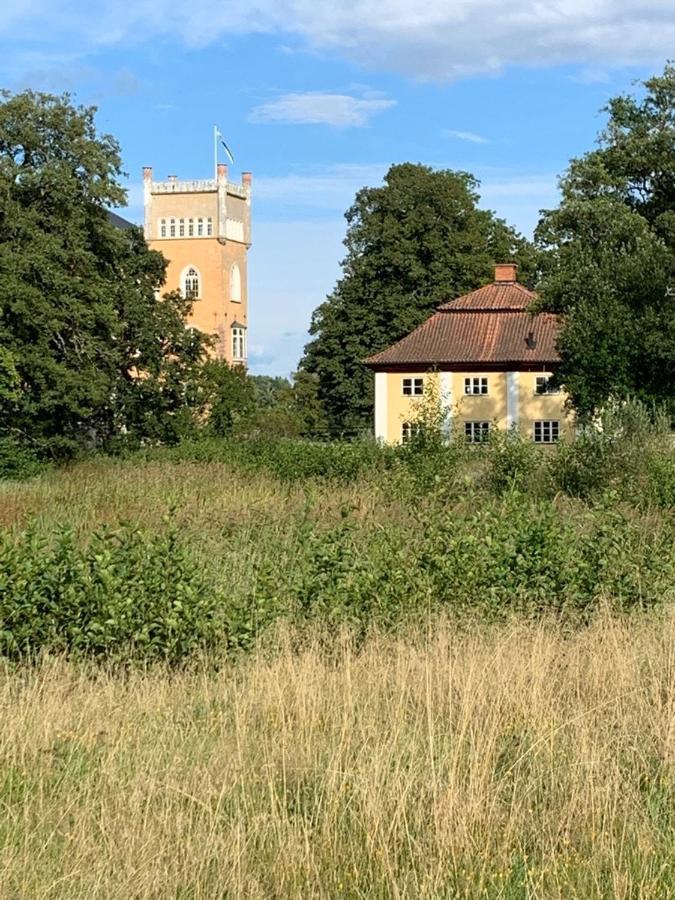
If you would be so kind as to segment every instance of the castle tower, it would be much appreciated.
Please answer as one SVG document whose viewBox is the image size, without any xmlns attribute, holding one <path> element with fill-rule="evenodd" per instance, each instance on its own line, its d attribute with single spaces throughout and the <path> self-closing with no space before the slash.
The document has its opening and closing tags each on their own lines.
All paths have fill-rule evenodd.
<svg viewBox="0 0 675 900">
<path fill-rule="evenodd" d="M 241 185 L 228 182 L 226 165 L 218 164 L 216 179 L 180 181 L 173 175 L 165 181 L 153 181 L 152 167 L 143 168 L 144 190 L 144 233 L 149 246 L 162 252 L 168 262 L 166 283 L 162 292 L 178 290 L 195 301 L 188 324 L 216 337 L 215 355 L 231 363 L 247 365 L 248 296 L 247 291 L 247 252 L 251 244 L 251 173 L 243 173 Z"/>
</svg>

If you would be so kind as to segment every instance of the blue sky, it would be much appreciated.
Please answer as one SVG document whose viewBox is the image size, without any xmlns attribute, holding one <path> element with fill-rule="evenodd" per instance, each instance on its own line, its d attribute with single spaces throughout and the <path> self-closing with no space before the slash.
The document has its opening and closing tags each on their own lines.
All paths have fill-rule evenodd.
<svg viewBox="0 0 675 900">
<path fill-rule="evenodd" d="M 178 4 L 168 0 L 98 1 L 7 0 L 0 11 L 0 84 L 9 89 L 70 90 L 79 102 L 98 105 L 98 126 L 120 140 L 129 187 L 128 218 L 141 221 L 141 166 L 153 165 L 156 176 L 209 177 L 213 168 L 212 125 L 217 122 L 236 156 L 233 179 L 244 169 L 253 172 L 254 205 L 253 240 L 249 263 L 250 359 L 252 372 L 286 375 L 296 368 L 312 312 L 334 285 L 343 253 L 344 212 L 360 186 L 378 184 L 390 163 L 406 160 L 471 171 L 482 181 L 482 202 L 530 237 L 540 209 L 556 204 L 556 179 L 571 157 L 591 148 L 604 119 L 599 111 L 610 96 L 631 89 L 632 80 L 660 70 L 675 44 L 675 20 L 670 2 L 622 0 L 514 0 L 508 5 L 491 0 L 428 0 L 417 7 L 402 0 L 345 0 L 339 5 L 321 0 L 259 0 Z"/>
</svg>

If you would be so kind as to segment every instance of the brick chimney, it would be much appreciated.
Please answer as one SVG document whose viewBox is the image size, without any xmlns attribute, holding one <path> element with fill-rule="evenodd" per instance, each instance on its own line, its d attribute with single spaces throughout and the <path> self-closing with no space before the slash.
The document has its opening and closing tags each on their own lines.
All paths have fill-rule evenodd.
<svg viewBox="0 0 675 900">
<path fill-rule="evenodd" d="M 494 282 L 513 283 L 517 281 L 517 264 L 513 263 L 505 263 L 495 265 L 495 271 Z"/>
<path fill-rule="evenodd" d="M 252 182 L 252 174 L 249 172 L 243 172 L 242 175 L 242 184 L 250 186 Z"/>
<path fill-rule="evenodd" d="M 143 168 L 143 177 L 144 181 L 152 181 L 153 171 L 152 167 L 147 166 Z"/>
<path fill-rule="evenodd" d="M 228 172 L 228 166 L 223 163 L 217 163 L 217 175 L 218 179 L 227 180 Z"/>
</svg>

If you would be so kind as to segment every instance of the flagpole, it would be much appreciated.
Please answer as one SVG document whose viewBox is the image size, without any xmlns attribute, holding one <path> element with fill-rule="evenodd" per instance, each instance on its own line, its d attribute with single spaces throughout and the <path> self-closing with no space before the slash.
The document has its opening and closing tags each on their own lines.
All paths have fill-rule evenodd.
<svg viewBox="0 0 675 900">
<path fill-rule="evenodd" d="M 218 147 L 217 140 L 218 130 L 216 125 L 213 126 L 214 150 L 214 179 L 217 180 L 218 176 Z"/>
</svg>

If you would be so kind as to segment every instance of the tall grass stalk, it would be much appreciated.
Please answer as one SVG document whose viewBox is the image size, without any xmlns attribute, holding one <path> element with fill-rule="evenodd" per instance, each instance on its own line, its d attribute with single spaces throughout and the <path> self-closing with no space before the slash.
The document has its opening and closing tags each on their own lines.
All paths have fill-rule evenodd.
<svg viewBox="0 0 675 900">
<path fill-rule="evenodd" d="M 447 625 L 398 637 L 374 636 L 357 651 L 348 634 L 333 635 L 331 651 L 318 631 L 298 652 L 292 635 L 280 635 L 274 655 L 257 652 L 230 668 L 172 673 L 157 668 L 120 677 L 46 658 L 38 669 L 6 670 L 0 677 L 0 897 L 97 900 L 168 898 L 451 898 L 668 898 L 675 894 L 675 616 L 599 620 L 591 628 L 566 635 L 544 623 L 457 630 Z"/>
</svg>

